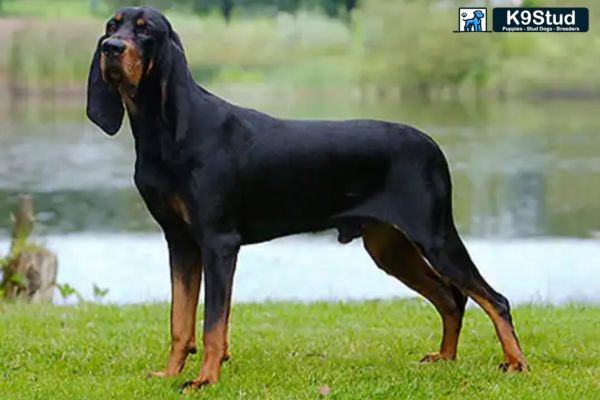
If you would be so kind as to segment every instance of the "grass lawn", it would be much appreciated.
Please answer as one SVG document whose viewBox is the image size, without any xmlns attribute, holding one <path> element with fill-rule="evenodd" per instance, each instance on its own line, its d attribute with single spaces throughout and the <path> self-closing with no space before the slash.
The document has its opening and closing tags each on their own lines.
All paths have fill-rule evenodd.
<svg viewBox="0 0 600 400">
<path fill-rule="evenodd" d="M 327 385 L 330 399 L 404 399 L 408 398 L 511 399 L 531 398 L 600 399 L 600 308 L 572 306 L 562 308 L 544 307 L 518 307 L 514 314 L 521 342 L 533 370 L 527 374 L 504 374 L 496 370 L 502 355 L 492 327 L 481 310 L 472 307 L 466 314 L 458 362 L 420 365 L 416 362 L 426 353 L 437 349 L 440 336 L 440 323 L 433 308 L 421 300 L 336 304 L 251 304 L 234 306 L 232 321 L 232 359 L 224 366 L 220 384 L 200 391 L 190 397 L 228 399 L 313 399 L 321 397 L 318 391 Z M 180 399 L 179 386 L 198 372 L 200 355 L 192 356 L 181 377 L 166 379 L 146 379 L 147 372 L 164 366 L 168 345 L 168 305 L 143 305 L 122 307 L 95 305 L 69 307 L 4 304 L 0 306 L 0 399 Z"/>
</svg>

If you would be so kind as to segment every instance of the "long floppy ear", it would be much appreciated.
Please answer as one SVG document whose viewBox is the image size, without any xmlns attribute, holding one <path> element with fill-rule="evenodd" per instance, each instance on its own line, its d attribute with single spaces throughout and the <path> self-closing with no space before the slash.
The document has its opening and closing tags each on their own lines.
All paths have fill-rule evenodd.
<svg viewBox="0 0 600 400">
<path fill-rule="evenodd" d="M 87 95 L 87 117 L 109 135 L 113 135 L 117 133 L 121 126 L 124 114 L 124 110 L 121 97 L 115 88 L 112 87 L 102 79 L 100 63 L 100 46 L 103 38 L 100 38 L 91 63 L 88 80 Z"/>
<path fill-rule="evenodd" d="M 174 142 L 179 143 L 185 139 L 188 131 L 191 106 L 190 90 L 193 84 L 193 80 L 189 71 L 182 43 L 177 33 L 173 31 L 167 20 L 169 32 L 164 42 L 159 61 L 161 93 L 161 110 L 163 118 L 171 128 L 173 135 Z"/>
</svg>

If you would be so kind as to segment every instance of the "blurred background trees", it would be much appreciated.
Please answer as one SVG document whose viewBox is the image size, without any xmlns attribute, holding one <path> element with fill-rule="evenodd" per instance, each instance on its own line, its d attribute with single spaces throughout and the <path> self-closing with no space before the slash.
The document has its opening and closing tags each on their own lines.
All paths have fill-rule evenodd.
<svg viewBox="0 0 600 400">
<path fill-rule="evenodd" d="M 136 0 L 107 0 L 114 7 L 119 7 L 131 5 L 150 5 L 163 10 L 168 10 L 172 8 L 192 11 L 200 15 L 204 15 L 214 13 L 219 13 L 228 21 L 234 12 L 240 15 L 267 15 L 279 12 L 285 12 L 294 14 L 301 9 L 306 10 L 322 12 L 333 18 L 340 16 L 344 13 L 349 14 L 357 6 L 358 0 L 150 0 L 146 1 Z M 98 0 L 92 0 L 92 10 L 97 4 Z"/>
<path fill-rule="evenodd" d="M 0 88 L 8 87 L 10 93 L 81 91 L 86 77 L 91 51 L 106 19 L 120 6 L 135 4 L 151 4 L 166 12 L 183 39 L 192 72 L 203 84 L 327 90 L 349 90 L 364 96 L 403 96 L 433 98 L 462 98 L 524 96 L 596 97 L 600 91 L 600 77 L 594 70 L 600 49 L 600 31 L 594 28 L 600 20 L 599 14 L 590 13 L 590 32 L 574 34 L 523 33 L 452 34 L 457 27 L 457 7 L 465 5 L 462 1 L 406 0 L 52 0 L 0 0 L 0 81 Z M 523 4 L 529 6 L 588 6 L 587 2 L 559 0 L 524 0 Z M 487 0 L 486 6 L 507 5 L 515 2 Z"/>
</svg>

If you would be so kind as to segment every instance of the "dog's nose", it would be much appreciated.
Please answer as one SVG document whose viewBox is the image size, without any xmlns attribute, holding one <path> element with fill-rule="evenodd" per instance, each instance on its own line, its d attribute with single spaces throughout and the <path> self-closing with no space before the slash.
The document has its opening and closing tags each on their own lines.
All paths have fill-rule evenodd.
<svg viewBox="0 0 600 400">
<path fill-rule="evenodd" d="M 125 44 L 122 40 L 110 38 L 106 40 L 102 43 L 101 50 L 106 56 L 114 56 L 122 54 L 125 50 Z"/>
</svg>

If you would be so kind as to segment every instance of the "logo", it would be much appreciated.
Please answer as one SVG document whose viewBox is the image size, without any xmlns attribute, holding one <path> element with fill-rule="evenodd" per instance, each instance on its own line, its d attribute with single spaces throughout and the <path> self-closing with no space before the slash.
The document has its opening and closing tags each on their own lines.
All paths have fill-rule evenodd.
<svg viewBox="0 0 600 400">
<path fill-rule="evenodd" d="M 458 31 L 454 32 L 489 32 L 487 29 L 487 8 L 458 8 Z"/>
<path fill-rule="evenodd" d="M 493 28 L 494 32 L 587 32 L 589 28 L 589 12 L 587 8 L 507 8 L 499 7 L 493 9 Z"/>
</svg>

